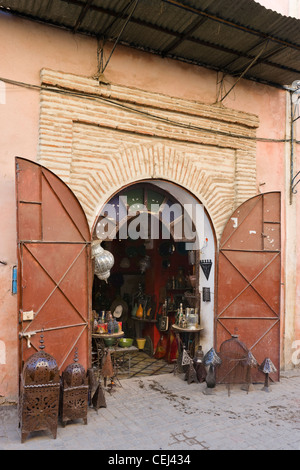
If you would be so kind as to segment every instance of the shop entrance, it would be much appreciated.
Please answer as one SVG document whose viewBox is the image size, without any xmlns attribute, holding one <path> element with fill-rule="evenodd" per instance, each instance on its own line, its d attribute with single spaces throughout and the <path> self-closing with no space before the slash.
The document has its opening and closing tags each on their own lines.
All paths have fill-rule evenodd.
<svg viewBox="0 0 300 470">
<path fill-rule="evenodd" d="M 40 347 L 41 334 L 48 353 L 56 358 L 60 371 L 74 359 L 74 349 L 78 351 L 81 363 L 87 368 L 99 361 L 104 348 L 91 347 L 90 325 L 92 319 L 93 337 L 105 322 L 108 311 L 123 332 L 119 336 L 130 337 L 135 352 L 147 354 L 151 360 L 164 358 L 167 365 L 173 367 L 177 353 L 174 327 L 181 309 L 193 313 L 188 320 L 200 323 L 200 343 L 205 353 L 214 345 L 218 351 L 226 340 L 237 334 L 260 364 L 267 356 L 280 371 L 280 239 L 281 214 L 280 192 L 260 194 L 248 200 L 238 207 L 226 224 L 220 243 L 218 266 L 218 297 L 215 288 L 215 234 L 208 216 L 201 205 L 188 191 L 170 182 L 159 180 L 152 180 L 126 187 L 106 203 L 97 219 L 91 232 L 86 216 L 79 202 L 69 187 L 53 173 L 40 165 L 25 159 L 16 158 L 18 266 L 18 309 L 20 370 L 27 358 Z M 95 243 L 103 245 L 97 269 L 100 278 L 93 276 L 95 265 L 91 267 L 91 256 Z M 192 353 L 197 341 L 193 335 L 180 336 Z M 203 209 L 200 220 L 189 206 Z M 109 267 L 109 254 L 113 254 L 114 262 Z M 144 339 L 144 346 L 140 347 L 139 339 Z M 120 348 L 124 357 L 126 348 Z M 133 361 L 129 367 L 133 373 Z M 93 310 L 94 319 L 89 318 Z M 216 296 L 216 314 L 214 318 Z"/>
<path fill-rule="evenodd" d="M 107 266 L 102 262 L 103 273 L 94 276 L 92 301 L 93 315 L 93 363 L 101 367 L 108 347 L 119 378 L 126 378 L 172 372 L 183 343 L 193 355 L 200 340 L 200 316 L 199 271 L 200 249 L 205 242 L 203 235 L 198 236 L 197 231 L 204 221 L 196 211 L 196 200 L 191 200 L 183 189 L 162 181 L 151 181 L 135 184 L 124 189 L 107 202 L 96 222 L 93 233 L 93 240 L 102 240 L 101 247 L 105 250 L 100 257 L 100 263 L 112 254 L 114 259 L 111 265 L 108 279 Z M 185 317 L 183 326 L 190 327 L 193 321 L 195 334 L 178 334 L 177 328 L 181 311 Z M 122 348 L 122 343 L 128 340 L 126 347 Z"/>
</svg>

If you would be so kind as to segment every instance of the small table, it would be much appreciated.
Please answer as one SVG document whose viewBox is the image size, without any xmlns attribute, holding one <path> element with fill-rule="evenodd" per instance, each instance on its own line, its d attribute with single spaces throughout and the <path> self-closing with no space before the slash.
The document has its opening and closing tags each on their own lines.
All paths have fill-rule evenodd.
<svg viewBox="0 0 300 470">
<path fill-rule="evenodd" d="M 192 349 L 196 341 L 196 335 L 199 337 L 200 333 L 203 329 L 203 327 L 197 326 L 199 327 L 187 328 L 183 328 L 173 323 L 172 328 L 176 333 L 181 334 L 185 337 L 184 338 L 183 341 L 186 346 L 187 351 L 193 354 L 194 356 L 195 352 L 195 346 L 193 352 Z M 195 336 L 192 342 L 192 347 L 189 347 L 191 340 L 191 335 L 195 335 Z"/>
<path fill-rule="evenodd" d="M 95 361 L 93 361 L 98 366 L 96 367 L 101 368 L 102 364 L 102 360 L 104 352 L 105 347 L 104 339 L 109 338 L 116 338 L 116 339 L 120 338 L 124 336 L 124 332 L 122 330 L 121 332 L 115 333 L 100 333 L 102 334 L 94 333 L 92 335 L 92 340 L 96 351 L 97 357 Z"/>
</svg>

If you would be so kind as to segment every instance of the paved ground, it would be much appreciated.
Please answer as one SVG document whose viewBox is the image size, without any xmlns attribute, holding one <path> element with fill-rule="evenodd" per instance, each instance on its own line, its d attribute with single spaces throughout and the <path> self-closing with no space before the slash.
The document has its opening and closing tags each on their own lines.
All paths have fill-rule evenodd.
<svg viewBox="0 0 300 470">
<path fill-rule="evenodd" d="M 295 370 L 282 375 L 280 383 L 274 384 L 270 393 L 262 391 L 262 385 L 255 385 L 254 390 L 248 394 L 235 385 L 229 397 L 225 386 L 219 385 L 212 396 L 202 394 L 206 384 L 189 384 L 180 377 L 172 374 L 124 380 L 114 393 L 106 395 L 107 407 L 96 411 L 90 407 L 88 414 L 88 424 L 84 425 L 81 421 L 69 422 L 64 428 L 59 424 L 56 440 L 47 432 L 37 432 L 30 435 L 25 443 L 21 444 L 17 418 L 16 406 L 0 406 L 0 450 L 106 450 L 111 451 L 112 456 L 117 455 L 114 451 L 129 450 L 133 456 L 135 451 L 144 450 L 176 452 L 180 451 L 257 449 L 272 450 L 300 450 L 300 370 Z"/>
</svg>

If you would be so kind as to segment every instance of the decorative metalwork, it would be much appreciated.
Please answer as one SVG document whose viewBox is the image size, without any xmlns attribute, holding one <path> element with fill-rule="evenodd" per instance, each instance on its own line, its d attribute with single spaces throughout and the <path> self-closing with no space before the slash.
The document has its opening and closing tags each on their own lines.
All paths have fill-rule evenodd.
<svg viewBox="0 0 300 470">
<path fill-rule="evenodd" d="M 19 426 L 21 429 L 21 442 L 23 443 L 31 431 L 50 430 L 55 440 L 57 433 L 57 426 L 59 407 L 60 382 L 58 366 L 55 359 L 49 354 L 43 351 L 44 347 L 43 334 L 41 334 L 40 347 L 40 351 L 33 354 L 25 363 L 20 378 L 19 416 Z"/>
<path fill-rule="evenodd" d="M 183 379 L 187 380 L 188 384 L 194 382 L 198 383 L 198 380 L 195 368 L 194 367 L 193 361 L 192 359 L 186 350 L 184 344 L 183 346 L 181 358 L 181 366 L 182 370 L 185 374 L 185 378 Z"/>
<path fill-rule="evenodd" d="M 203 287 L 202 292 L 202 298 L 204 302 L 209 302 L 211 301 L 211 297 L 210 288 L 208 287 Z"/>
<path fill-rule="evenodd" d="M 243 364 L 246 368 L 246 384 L 242 386 L 242 389 L 247 391 L 247 393 L 252 390 L 253 390 L 253 387 L 251 373 L 252 368 L 257 368 L 258 364 L 256 360 L 251 351 L 249 351 L 247 357 L 243 363 Z"/>
<path fill-rule="evenodd" d="M 181 365 L 184 366 L 189 366 L 192 362 L 192 360 L 185 348 L 184 347 L 182 354 Z"/>
<path fill-rule="evenodd" d="M 188 384 L 193 383 L 191 382 L 199 383 L 197 376 L 197 374 L 192 361 L 191 361 L 188 367 L 188 369 L 185 376 L 185 380 L 187 380 Z"/>
<path fill-rule="evenodd" d="M 253 367 L 255 363 L 255 359 L 252 354 L 249 356 L 249 350 L 244 343 L 239 340 L 237 335 L 232 335 L 232 337 L 221 344 L 219 355 L 222 361 L 222 364 L 218 370 L 218 374 L 217 379 L 218 383 L 226 383 L 228 388 L 228 394 L 230 394 L 230 388 L 232 384 L 247 384 L 249 380 L 249 374 L 247 377 L 247 371 L 249 373 L 247 366 Z"/>
<path fill-rule="evenodd" d="M 208 259 L 206 260 L 200 260 L 200 265 L 205 276 L 208 281 L 209 277 L 212 265 L 212 261 Z"/>
<path fill-rule="evenodd" d="M 300 80 L 296 80 L 292 83 L 290 91 L 291 109 L 291 124 L 290 147 L 290 170 L 291 174 L 290 193 L 290 203 L 292 203 L 292 195 L 297 193 L 296 187 L 300 181 L 300 171 L 298 171 L 294 175 L 294 154 L 295 132 L 295 123 L 300 117 L 299 113 L 300 93 Z"/>
<path fill-rule="evenodd" d="M 92 243 L 92 257 L 94 260 L 95 265 L 94 268 L 95 275 L 101 280 L 105 280 L 106 283 L 110 275 L 110 271 L 114 263 L 114 256 L 108 251 L 101 247 L 101 240 L 94 240 Z"/>
<path fill-rule="evenodd" d="M 62 423 L 64 427 L 67 421 L 77 419 L 83 419 L 84 424 L 87 424 L 88 395 L 89 391 L 88 380 L 87 374 L 83 366 L 78 363 L 78 351 L 76 347 L 75 353 L 74 362 L 66 367 L 62 374 L 61 387 L 61 407 L 60 411 Z"/>
<path fill-rule="evenodd" d="M 270 358 L 265 358 L 262 364 L 259 366 L 259 370 L 263 372 L 265 375 L 265 381 L 264 386 L 262 390 L 268 392 L 270 391 L 269 384 L 269 374 L 277 372 L 277 370 Z"/>
<path fill-rule="evenodd" d="M 205 355 L 203 359 L 203 363 L 205 366 L 209 366 L 209 369 L 207 373 L 205 381 L 207 386 L 205 390 L 203 390 L 203 393 L 207 394 L 211 394 L 216 385 L 216 380 L 215 367 L 221 365 L 222 362 L 220 358 L 217 354 L 214 348 L 211 348 Z"/>
<path fill-rule="evenodd" d="M 92 404 L 95 410 L 98 411 L 99 408 L 106 408 L 106 401 L 103 389 L 101 385 L 100 380 L 99 383 L 95 392 L 95 393 L 92 398 Z"/>
<path fill-rule="evenodd" d="M 104 391 L 102 388 L 100 378 L 100 371 L 101 370 L 93 368 L 88 369 L 89 392 L 89 406 L 93 406 L 93 407 L 96 411 L 98 414 L 98 409 L 102 407 L 106 407 L 106 403 Z"/>
<path fill-rule="evenodd" d="M 106 386 L 107 378 L 108 378 L 112 379 L 114 376 L 115 375 L 112 362 L 111 355 L 109 349 L 108 351 L 107 349 L 105 358 L 103 360 L 102 368 L 101 372 L 103 377 L 104 377 L 104 386 Z"/>
<path fill-rule="evenodd" d="M 207 372 L 204 363 L 203 364 L 204 354 L 202 348 L 202 346 L 199 346 L 197 351 L 193 360 L 194 366 L 199 383 L 201 383 L 205 381 L 207 374 Z"/>
<path fill-rule="evenodd" d="M 208 366 L 212 365 L 214 366 L 221 365 L 222 362 L 220 358 L 217 354 L 213 347 L 204 355 L 203 361 L 204 365 Z"/>
<path fill-rule="evenodd" d="M 295 194 L 297 193 L 296 187 L 300 181 L 300 171 L 299 171 L 292 177 L 291 184 L 292 193 Z M 296 182 L 296 178 L 298 177 L 298 179 Z"/>
</svg>

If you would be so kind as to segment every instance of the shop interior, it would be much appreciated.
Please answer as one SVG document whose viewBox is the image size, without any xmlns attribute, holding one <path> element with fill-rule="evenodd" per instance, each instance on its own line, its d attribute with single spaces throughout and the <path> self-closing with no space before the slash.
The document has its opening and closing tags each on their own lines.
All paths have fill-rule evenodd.
<svg viewBox="0 0 300 470">
<path fill-rule="evenodd" d="M 159 225 L 159 237 L 153 238 L 146 237 L 134 239 L 129 236 L 124 239 L 115 238 L 101 242 L 102 248 L 113 255 L 114 261 L 107 279 L 101 279 L 94 275 L 92 298 L 93 320 L 93 339 L 92 360 L 99 368 L 107 349 L 114 355 L 117 349 L 120 353 L 120 362 L 116 361 L 117 375 L 119 379 L 173 372 L 178 356 L 180 338 L 171 327 L 179 321 L 180 312 L 196 313 L 198 319 L 198 297 L 196 290 L 196 251 L 188 251 L 186 241 L 174 241 L 173 237 L 163 238 L 163 229 L 161 219 Z M 151 215 L 149 201 L 158 203 L 160 210 L 170 200 L 170 196 L 166 193 L 146 184 L 138 185 L 126 192 L 126 201 L 128 206 L 135 204 L 144 204 L 148 209 L 149 227 Z M 115 198 L 119 219 L 121 211 L 119 199 Z M 172 224 L 176 223 L 176 215 L 172 214 Z"/>
</svg>

